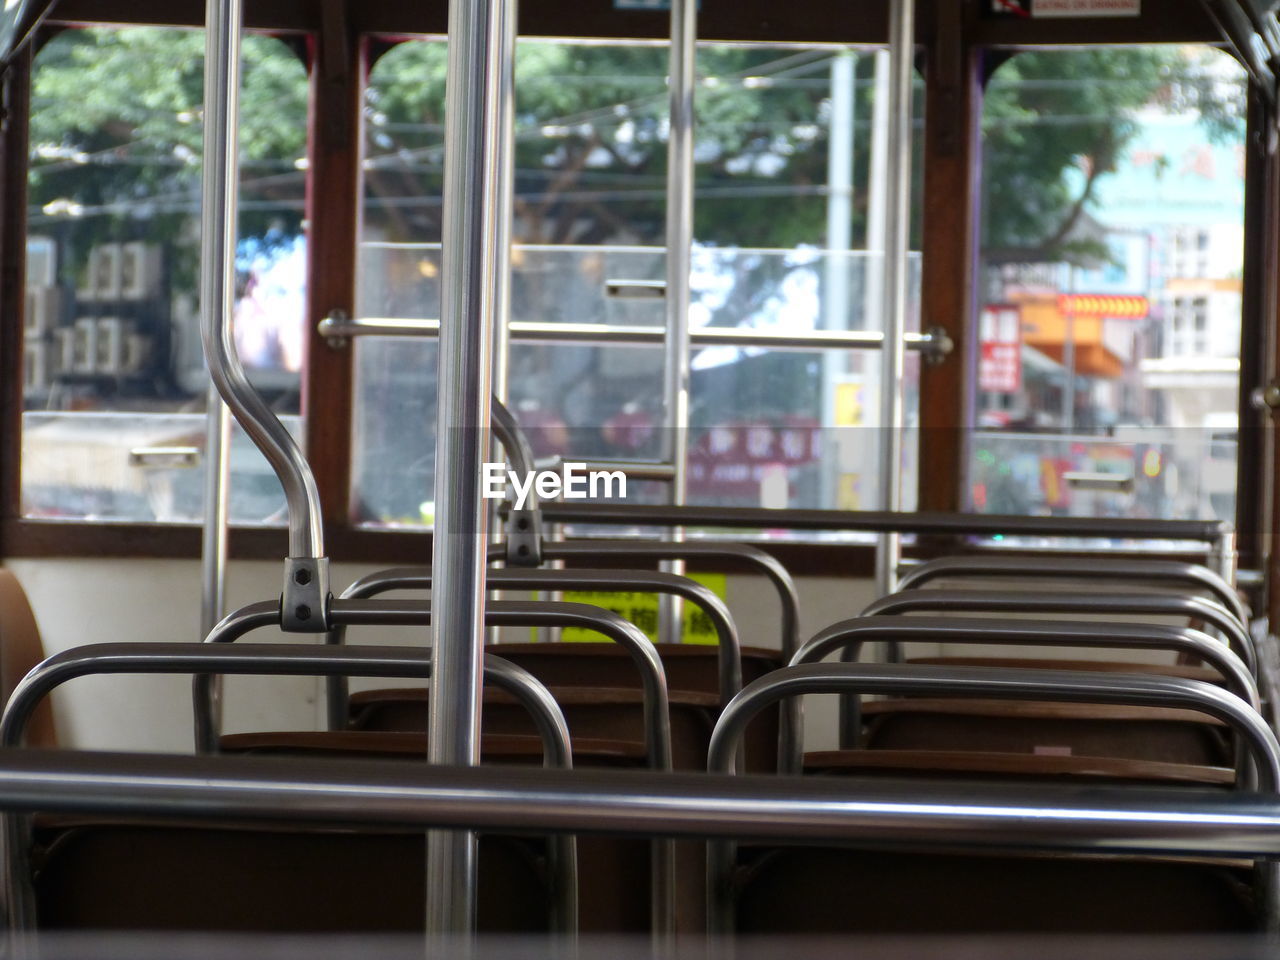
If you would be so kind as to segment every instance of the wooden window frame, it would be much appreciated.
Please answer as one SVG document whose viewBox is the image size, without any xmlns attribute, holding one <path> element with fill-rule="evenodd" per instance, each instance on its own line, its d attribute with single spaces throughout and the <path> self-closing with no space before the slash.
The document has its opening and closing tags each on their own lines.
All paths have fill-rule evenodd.
<svg viewBox="0 0 1280 960">
<path fill-rule="evenodd" d="M 957 347 L 948 362 L 921 370 L 920 510 L 960 510 L 963 500 L 975 343 L 979 129 L 983 80 L 992 61 L 1010 50 L 1064 44 L 1215 42 L 1218 36 L 1197 0 L 1149 1 L 1139 18 L 1048 21 L 983 16 L 981 0 L 923 0 L 918 17 L 918 49 L 923 57 L 926 103 L 921 324 L 944 329 Z M 318 322 L 333 310 L 354 311 L 360 188 L 360 122 L 371 39 L 446 32 L 447 4 L 408 4 L 391 0 L 248 0 L 247 29 L 304 34 L 310 57 L 311 104 L 308 123 L 308 363 L 301 392 L 307 443 L 322 500 L 328 552 L 339 561 L 393 563 L 421 562 L 430 556 L 430 534 L 357 528 L 349 520 L 353 350 L 333 350 L 316 332 Z M 19 512 L 21 314 L 25 248 L 26 177 L 4 174 L 26 169 L 30 53 L 19 56 L 7 74 L 0 149 L 0 295 L 0 355 L 0 474 L 0 557 L 197 557 L 201 533 L 195 526 L 27 520 Z M 699 35 L 718 40 L 883 44 L 887 37 L 887 4 L 833 4 L 820 0 L 778 5 L 772 0 L 703 0 Z M 521 35 L 665 38 L 668 16 L 654 11 L 614 11 L 604 4 L 526 4 L 521 11 Z M 60 0 L 57 24 L 128 23 L 175 26 L 202 26 L 204 4 L 198 0 Z M 870 574 L 871 547 L 779 543 L 763 545 L 801 573 Z M 276 529 L 233 528 L 230 546 L 235 558 L 279 558 L 285 553 L 286 533 Z M 1246 328 L 1256 337 L 1269 327 L 1262 288 L 1246 265 Z M 1260 487 L 1245 477 L 1240 485 L 1242 527 L 1259 518 Z M 1258 473 L 1260 443 L 1245 444 L 1242 430 L 1241 475 Z M 1269 209 L 1246 224 L 1246 241 L 1276 227 Z M 1265 186 L 1264 163 L 1257 161 L 1246 172 L 1250 189 Z M 1264 274 L 1262 244 L 1255 245 L 1253 275 Z M 916 551 L 928 555 L 955 545 L 924 543 Z M 1241 552 L 1252 563 L 1260 556 L 1245 537 Z"/>
</svg>

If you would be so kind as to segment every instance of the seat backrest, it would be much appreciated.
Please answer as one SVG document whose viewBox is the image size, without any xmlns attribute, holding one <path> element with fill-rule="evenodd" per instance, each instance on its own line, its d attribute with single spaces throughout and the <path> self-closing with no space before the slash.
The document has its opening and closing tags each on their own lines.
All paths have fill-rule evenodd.
<svg viewBox="0 0 1280 960">
<path fill-rule="evenodd" d="M 6 702 L 19 681 L 35 666 L 43 660 L 45 655 L 37 623 L 23 587 L 11 571 L 0 567 L 0 694 Z M 53 747 L 57 745 L 56 731 L 51 703 L 47 698 L 36 709 L 26 729 L 26 743 L 34 747 Z"/>
</svg>

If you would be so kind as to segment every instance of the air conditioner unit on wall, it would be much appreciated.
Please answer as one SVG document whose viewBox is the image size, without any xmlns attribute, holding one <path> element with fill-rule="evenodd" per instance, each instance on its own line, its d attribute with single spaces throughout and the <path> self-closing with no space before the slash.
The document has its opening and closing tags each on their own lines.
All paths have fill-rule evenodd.
<svg viewBox="0 0 1280 960">
<path fill-rule="evenodd" d="M 160 286 L 162 267 L 160 247 L 142 242 L 131 242 L 121 246 L 120 269 L 121 273 L 120 288 L 121 299 L 132 300 L 143 300 L 155 295 Z"/>
</svg>

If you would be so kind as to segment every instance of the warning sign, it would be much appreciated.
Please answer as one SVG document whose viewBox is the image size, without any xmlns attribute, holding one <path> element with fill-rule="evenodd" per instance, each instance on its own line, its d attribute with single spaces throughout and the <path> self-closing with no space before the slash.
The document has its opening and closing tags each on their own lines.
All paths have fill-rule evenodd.
<svg viewBox="0 0 1280 960">
<path fill-rule="evenodd" d="M 990 305 L 983 308 L 980 318 L 980 349 L 978 374 L 980 392 L 1016 394 L 1021 388 L 1022 377 L 1021 312 L 1016 305 Z"/>
<path fill-rule="evenodd" d="M 620 592 L 570 591 L 563 594 L 565 601 L 585 603 L 609 609 L 635 624 L 654 642 L 658 641 L 659 599 L 657 594 Z M 703 609 L 685 600 L 682 606 L 683 622 L 683 635 L 680 641 L 687 644 L 718 645 L 718 637 L 712 622 Z M 726 575 L 695 573 L 687 576 L 706 587 L 722 600 L 726 598 Z M 560 639 L 566 642 L 600 642 L 606 638 L 586 628 L 565 628 Z"/>
<path fill-rule="evenodd" d="M 1137 17 L 1141 15 L 1140 0 L 1032 0 L 1030 16 L 1038 18 L 1082 18 L 1105 17 Z"/>
</svg>

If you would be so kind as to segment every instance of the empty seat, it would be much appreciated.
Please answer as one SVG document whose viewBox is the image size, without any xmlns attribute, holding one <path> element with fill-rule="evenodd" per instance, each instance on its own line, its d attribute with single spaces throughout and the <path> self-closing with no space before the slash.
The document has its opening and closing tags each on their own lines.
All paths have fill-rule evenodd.
<svg viewBox="0 0 1280 960">
<path fill-rule="evenodd" d="M 1259 919 L 1248 868 L 1228 861 L 1214 864 L 1088 856 L 1033 857 L 930 854 L 811 848 L 789 848 L 745 853 L 735 881 L 738 933 L 798 934 L 1137 933 L 1206 933 L 1257 930 Z"/>
<path fill-rule="evenodd" d="M 38 821 L 32 860 L 39 927 L 45 930 L 164 930 L 295 933 L 344 932 L 420 932 L 424 925 L 425 837 L 420 833 L 239 828 L 210 823 L 159 825 L 153 823 L 55 818 Z M 548 875 L 537 845 L 513 838 L 484 836 L 479 845 L 478 927 L 486 932 L 546 932 L 550 908 Z"/>
</svg>

